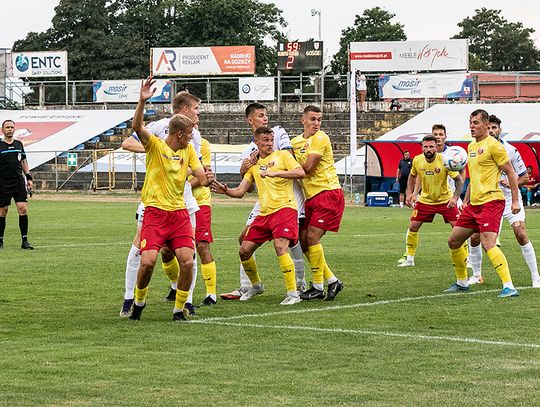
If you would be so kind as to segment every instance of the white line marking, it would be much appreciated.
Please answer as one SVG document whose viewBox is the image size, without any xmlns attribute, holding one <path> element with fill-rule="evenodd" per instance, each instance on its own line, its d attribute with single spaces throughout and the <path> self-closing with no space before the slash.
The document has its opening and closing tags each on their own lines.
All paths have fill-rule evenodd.
<svg viewBox="0 0 540 407">
<path fill-rule="evenodd" d="M 217 317 L 201 319 L 200 321 L 203 322 L 223 321 L 247 318 L 259 318 L 269 316 L 296 314 L 330 311 L 334 310 L 349 309 L 367 307 L 417 301 L 448 297 L 456 297 L 472 295 L 477 295 L 487 293 L 496 293 L 500 291 L 499 289 L 494 289 L 490 290 L 486 290 L 461 293 L 446 293 L 413 297 L 408 297 L 391 300 L 384 300 L 367 303 L 360 303 L 343 305 L 329 306 L 317 308 L 298 309 L 270 312 L 255 314 L 245 314 L 226 317 Z M 533 287 L 516 287 L 520 290 L 530 289 Z"/>
<path fill-rule="evenodd" d="M 238 327 L 270 329 L 281 330 L 289 330 L 308 331 L 330 333 L 340 333 L 366 335 L 381 336 L 403 338 L 417 340 L 426 340 L 445 341 L 480 344 L 484 345 L 507 346 L 527 348 L 540 349 L 540 344 L 530 343 L 521 343 L 505 341 L 484 340 L 475 338 L 444 336 L 434 336 L 417 334 L 399 333 L 380 331 L 359 330 L 353 329 L 329 328 L 322 328 L 306 326 L 286 325 L 274 325 L 248 324 L 227 322 L 213 321 L 207 320 L 191 321 L 191 323 L 197 323 Z"/>
</svg>

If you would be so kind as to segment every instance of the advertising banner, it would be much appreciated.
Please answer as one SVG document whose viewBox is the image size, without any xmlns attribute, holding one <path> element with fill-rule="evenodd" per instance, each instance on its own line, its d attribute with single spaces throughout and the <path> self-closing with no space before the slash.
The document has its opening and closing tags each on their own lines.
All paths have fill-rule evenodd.
<svg viewBox="0 0 540 407">
<path fill-rule="evenodd" d="M 255 74 L 255 46 L 217 46 L 215 47 L 195 47 L 173 48 L 151 48 L 151 71 L 154 76 L 176 76 L 199 75 L 232 75 Z"/>
<path fill-rule="evenodd" d="M 472 98 L 472 79 L 469 74 L 457 73 L 446 73 L 442 74 L 394 75 L 396 76 L 385 75 L 381 75 L 379 79 L 379 96 L 382 98 L 416 99 L 421 98 Z"/>
<path fill-rule="evenodd" d="M 119 80 L 113 81 L 106 80 L 108 81 L 93 81 L 93 101 L 98 103 L 107 102 L 118 102 L 122 103 L 129 102 L 138 102 L 141 84 L 141 80 Z M 153 96 L 148 100 L 151 102 L 161 102 L 168 103 L 172 101 L 172 87 L 170 81 L 162 79 L 157 79 L 154 85 L 156 91 Z"/>
<path fill-rule="evenodd" d="M 67 51 L 48 51 L 46 52 L 16 52 L 12 53 L 12 73 L 14 77 L 66 77 L 68 72 Z"/>
<path fill-rule="evenodd" d="M 364 72 L 376 72 L 419 71 L 468 70 L 468 43 L 466 39 L 453 39 L 455 40 L 411 41 L 364 42 L 350 42 L 350 68 Z"/>
<path fill-rule="evenodd" d="M 243 101 L 246 100 L 274 100 L 275 94 L 274 77 L 263 77 L 259 78 L 250 77 L 246 78 L 239 78 L 239 100 Z"/>
<path fill-rule="evenodd" d="M 15 121 L 15 139 L 22 142 L 27 153 L 33 153 L 28 155 L 28 162 L 31 169 L 36 167 L 50 160 L 60 153 L 68 150 L 132 118 L 134 110 L 103 110 L 0 110 L 0 123 L 7 119 Z"/>
</svg>

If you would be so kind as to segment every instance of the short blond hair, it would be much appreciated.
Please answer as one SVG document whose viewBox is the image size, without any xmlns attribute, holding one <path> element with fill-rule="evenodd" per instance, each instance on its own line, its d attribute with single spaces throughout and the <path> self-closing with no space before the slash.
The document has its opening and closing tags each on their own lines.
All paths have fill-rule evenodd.
<svg viewBox="0 0 540 407">
<path fill-rule="evenodd" d="M 183 134 L 193 129 L 194 125 L 193 121 L 188 117 L 184 115 L 180 114 L 176 114 L 171 117 L 169 124 L 169 134 L 175 134 L 179 132 Z"/>
<path fill-rule="evenodd" d="M 174 98 L 172 102 L 171 106 L 173 113 L 179 112 L 183 106 L 189 108 L 192 106 L 200 103 L 202 100 L 186 91 L 182 91 L 177 93 Z"/>
</svg>

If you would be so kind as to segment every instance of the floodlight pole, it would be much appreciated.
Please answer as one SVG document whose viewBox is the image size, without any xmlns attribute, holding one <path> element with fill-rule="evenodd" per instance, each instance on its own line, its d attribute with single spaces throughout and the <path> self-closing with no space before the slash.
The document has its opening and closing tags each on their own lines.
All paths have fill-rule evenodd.
<svg viewBox="0 0 540 407">
<path fill-rule="evenodd" d="M 311 9 L 311 15 L 313 16 L 318 15 L 318 40 L 321 41 L 322 41 L 321 30 L 321 10 L 313 9 Z"/>
</svg>

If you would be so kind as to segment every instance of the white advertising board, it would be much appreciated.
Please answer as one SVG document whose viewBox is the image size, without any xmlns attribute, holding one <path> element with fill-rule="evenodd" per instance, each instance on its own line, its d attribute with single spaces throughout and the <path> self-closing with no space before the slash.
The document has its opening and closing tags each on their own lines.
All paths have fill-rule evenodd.
<svg viewBox="0 0 540 407">
<path fill-rule="evenodd" d="M 48 51 L 46 52 L 16 52 L 12 53 L 12 73 L 14 77 L 66 77 L 68 72 L 67 51 Z"/>
<path fill-rule="evenodd" d="M 376 72 L 421 71 L 462 70 L 468 70 L 468 43 L 466 39 L 455 39 L 451 40 L 402 41 L 372 42 L 350 42 L 350 68 L 366 72 Z"/>
<path fill-rule="evenodd" d="M 36 167 L 48 161 L 62 152 L 70 149 L 132 118 L 134 110 L 0 110 L 0 123 L 7 119 L 15 121 L 15 138 L 23 143 L 25 150 L 28 154 L 27 158 L 31 169 Z"/>
<path fill-rule="evenodd" d="M 214 46 L 212 47 L 193 47 L 171 48 L 151 48 L 151 70 L 153 75 L 158 76 L 206 75 L 227 75 L 254 74 L 255 70 L 255 46 Z"/>
<path fill-rule="evenodd" d="M 139 98 L 141 84 L 141 80 L 137 80 L 93 81 L 93 101 L 97 103 L 106 102 L 138 102 Z M 149 100 L 151 102 L 172 102 L 171 89 L 171 85 L 170 81 L 162 79 L 157 79 L 153 87 L 157 89 L 154 94 Z"/>
<path fill-rule="evenodd" d="M 436 74 L 398 75 L 382 75 L 379 79 L 379 97 L 384 98 L 414 99 L 423 98 L 472 98 L 472 80 L 470 74 L 460 73 L 434 73 Z"/>
<path fill-rule="evenodd" d="M 244 78 L 239 78 L 239 98 L 241 101 L 258 100 L 274 100 L 275 94 L 274 77 L 263 77 L 259 78 L 249 77 Z"/>
</svg>

